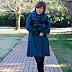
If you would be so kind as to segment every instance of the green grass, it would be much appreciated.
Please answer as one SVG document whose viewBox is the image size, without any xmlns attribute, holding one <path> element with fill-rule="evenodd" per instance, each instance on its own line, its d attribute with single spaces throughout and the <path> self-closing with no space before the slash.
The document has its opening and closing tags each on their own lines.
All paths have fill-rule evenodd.
<svg viewBox="0 0 72 72">
<path fill-rule="evenodd" d="M 0 63 L 8 54 L 19 42 L 26 34 L 27 33 L 22 33 L 18 32 L 20 33 L 16 32 L 18 33 L 12 32 L 14 33 L 7 33 L 3 34 L 5 33 L 1 34 L 0 35 L 0 45 L 1 43 L 0 48 Z M 7 45 L 8 45 L 8 46 L 7 47 Z"/>
<path fill-rule="evenodd" d="M 48 37 L 51 48 L 54 52 L 54 53 L 56 56 L 59 63 L 63 70 L 63 72 L 72 72 L 72 69 L 71 71 L 72 67 L 72 55 L 71 57 L 72 53 L 72 40 L 71 36 L 70 36 L 63 34 L 48 34 Z"/>
</svg>

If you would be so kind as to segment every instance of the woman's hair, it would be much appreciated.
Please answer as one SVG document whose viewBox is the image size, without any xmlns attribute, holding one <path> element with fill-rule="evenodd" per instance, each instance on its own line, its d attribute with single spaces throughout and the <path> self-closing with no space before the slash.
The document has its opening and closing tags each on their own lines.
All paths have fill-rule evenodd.
<svg viewBox="0 0 72 72">
<path fill-rule="evenodd" d="M 35 11 L 37 7 L 38 8 L 39 8 L 43 6 L 44 12 L 46 8 L 46 6 L 45 2 L 41 1 L 40 1 L 38 2 L 37 2 L 35 6 Z"/>
</svg>

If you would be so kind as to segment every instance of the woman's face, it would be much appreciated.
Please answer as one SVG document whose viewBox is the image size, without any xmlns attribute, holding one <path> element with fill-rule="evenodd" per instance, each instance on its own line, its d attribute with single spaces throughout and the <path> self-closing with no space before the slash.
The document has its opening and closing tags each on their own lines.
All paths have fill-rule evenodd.
<svg viewBox="0 0 72 72">
<path fill-rule="evenodd" d="M 36 8 L 36 11 L 38 15 L 41 15 L 44 11 L 43 6 L 39 8 Z"/>
</svg>

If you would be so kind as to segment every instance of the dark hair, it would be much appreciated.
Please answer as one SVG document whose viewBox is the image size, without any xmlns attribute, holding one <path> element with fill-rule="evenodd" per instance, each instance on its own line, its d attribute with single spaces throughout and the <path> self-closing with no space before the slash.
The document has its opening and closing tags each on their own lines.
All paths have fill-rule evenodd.
<svg viewBox="0 0 72 72">
<path fill-rule="evenodd" d="M 38 2 L 37 2 L 35 6 L 35 11 L 37 7 L 38 8 L 39 8 L 43 6 L 44 12 L 46 8 L 46 6 L 45 2 L 41 1 L 40 1 Z"/>
</svg>

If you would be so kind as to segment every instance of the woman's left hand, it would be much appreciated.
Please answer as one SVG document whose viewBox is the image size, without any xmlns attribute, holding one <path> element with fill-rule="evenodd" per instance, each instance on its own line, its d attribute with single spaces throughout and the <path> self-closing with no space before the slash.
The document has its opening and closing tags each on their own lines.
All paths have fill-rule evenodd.
<svg viewBox="0 0 72 72">
<path fill-rule="evenodd" d="M 45 34 L 41 32 L 40 32 L 39 36 L 43 36 Z"/>
</svg>

